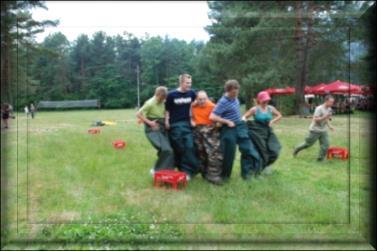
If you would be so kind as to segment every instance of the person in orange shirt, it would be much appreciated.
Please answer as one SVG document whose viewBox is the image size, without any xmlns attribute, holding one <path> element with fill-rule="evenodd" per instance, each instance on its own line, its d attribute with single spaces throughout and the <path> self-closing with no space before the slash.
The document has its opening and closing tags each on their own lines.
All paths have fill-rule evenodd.
<svg viewBox="0 0 377 251">
<path fill-rule="evenodd" d="M 197 150 L 200 162 L 200 168 L 203 178 L 214 184 L 219 185 L 223 184 L 221 176 L 222 168 L 221 170 L 223 157 L 221 152 L 220 143 L 220 133 L 216 123 L 209 119 L 210 114 L 211 114 L 215 104 L 209 100 L 206 91 L 199 91 L 197 94 L 196 102 L 193 103 L 191 110 L 192 117 L 191 120 L 191 124 L 194 128 L 194 140 Z"/>
</svg>

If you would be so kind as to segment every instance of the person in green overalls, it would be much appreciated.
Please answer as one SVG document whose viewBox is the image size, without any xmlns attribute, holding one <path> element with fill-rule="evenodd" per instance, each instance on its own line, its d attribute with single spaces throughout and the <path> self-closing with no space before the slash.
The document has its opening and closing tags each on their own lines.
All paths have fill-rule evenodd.
<svg viewBox="0 0 377 251">
<path fill-rule="evenodd" d="M 209 118 L 214 121 L 222 124 L 220 131 L 220 145 L 223 155 L 223 161 L 221 177 L 225 181 L 229 180 L 231 174 L 236 151 L 237 143 L 241 154 L 241 177 L 246 180 L 250 179 L 258 173 L 261 167 L 261 158 L 252 142 L 249 138 L 246 123 L 241 120 L 240 102 L 239 102 L 238 98 L 240 86 L 237 80 L 227 80 L 224 87 L 225 93 L 220 99 L 211 113 Z"/>
<path fill-rule="evenodd" d="M 273 106 L 269 105 L 269 101 L 271 100 L 269 93 L 265 91 L 263 91 L 257 94 L 257 105 L 251 108 L 246 112 L 242 118 L 244 121 L 247 121 L 248 129 L 249 137 L 253 142 L 262 158 L 263 162 L 263 173 L 268 174 L 272 172 L 270 168 L 271 164 L 275 162 L 279 155 L 281 148 L 280 142 L 278 140 L 272 129 L 272 125 L 278 122 L 282 117 L 281 113 Z M 248 121 L 246 120 L 251 116 L 255 117 L 253 121 Z"/>
<path fill-rule="evenodd" d="M 302 150 L 311 147 L 318 139 L 320 144 L 320 150 L 317 159 L 320 162 L 324 161 L 329 145 L 328 135 L 327 131 L 329 127 L 330 130 L 335 130 L 332 126 L 329 121 L 330 121 L 332 116 L 332 112 L 331 108 L 334 103 L 334 97 L 328 94 L 325 98 L 325 102 L 321 105 L 317 106 L 314 113 L 312 121 L 309 127 L 309 134 L 305 140 L 305 142 L 296 147 L 293 152 L 293 156 L 296 157 L 298 153 Z"/>
<path fill-rule="evenodd" d="M 170 144 L 164 121 L 165 109 L 165 101 L 167 96 L 168 90 L 166 87 L 161 86 L 156 88 L 154 96 L 145 102 L 143 106 L 139 109 L 136 115 L 145 125 L 145 133 L 148 139 L 152 145 L 158 152 L 158 158 L 155 163 L 154 167 L 150 171 L 152 176 L 156 171 L 166 169 L 174 169 L 174 154 Z"/>
</svg>

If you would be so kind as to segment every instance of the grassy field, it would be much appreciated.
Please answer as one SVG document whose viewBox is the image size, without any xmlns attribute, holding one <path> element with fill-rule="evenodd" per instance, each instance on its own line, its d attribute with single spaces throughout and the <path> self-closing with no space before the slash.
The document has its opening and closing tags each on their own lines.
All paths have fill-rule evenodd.
<svg viewBox="0 0 377 251">
<path fill-rule="evenodd" d="M 372 114 L 358 113 L 351 116 L 335 116 L 332 123 L 337 130 L 329 135 L 331 146 L 350 146 L 351 157 L 349 162 L 336 159 L 319 164 L 315 161 L 318 150 L 318 145 L 300 153 L 296 159 L 292 157 L 292 148 L 304 140 L 310 120 L 293 117 L 287 117 L 273 127 L 283 146 L 279 159 L 273 166 L 274 172 L 269 176 L 249 182 L 240 179 L 239 153 L 234 164 L 232 177 L 229 183 L 221 187 L 211 185 L 198 176 L 190 182 L 185 191 L 178 192 L 154 189 L 149 171 L 156 158 L 156 153 L 145 137 L 142 126 L 137 124 L 133 110 L 93 110 L 83 111 L 39 112 L 33 121 L 22 114 L 10 122 L 10 129 L 2 131 L 2 161 L 6 161 L 6 174 L 1 177 L 7 188 L 7 214 L 3 215 L 7 220 L 6 240 L 12 242 L 31 240 L 57 240 L 80 241 L 86 244 L 80 248 L 91 248 L 90 241 L 128 240 L 140 248 L 140 241 L 149 241 L 151 246 L 156 239 L 173 242 L 156 248 L 178 248 L 177 240 L 196 240 L 221 242 L 229 240 L 254 240 L 260 243 L 264 242 L 319 241 L 325 243 L 329 241 L 363 241 L 367 238 L 369 182 L 368 146 L 371 135 L 369 125 Z M 99 135 L 91 135 L 86 132 L 94 120 L 112 120 L 118 123 L 113 126 L 103 126 Z M 124 150 L 115 150 L 112 146 L 112 140 L 123 139 L 128 143 Z M 233 244 L 242 249 L 242 244 Z M 252 248 L 262 248 L 255 244 Z"/>
</svg>

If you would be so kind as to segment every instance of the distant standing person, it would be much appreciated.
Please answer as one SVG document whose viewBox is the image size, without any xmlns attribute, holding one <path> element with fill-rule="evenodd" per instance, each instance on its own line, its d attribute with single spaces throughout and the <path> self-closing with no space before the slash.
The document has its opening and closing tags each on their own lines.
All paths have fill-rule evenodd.
<svg viewBox="0 0 377 251">
<path fill-rule="evenodd" d="M 1 108 L 2 118 L 4 125 L 4 129 L 8 129 L 8 120 L 10 116 L 10 107 L 8 103 L 3 103 Z"/>
<path fill-rule="evenodd" d="M 33 103 L 31 103 L 30 106 L 30 111 L 32 119 L 34 119 L 36 111 L 36 109 Z"/>
<path fill-rule="evenodd" d="M 166 127 L 169 131 L 169 135 L 172 147 L 173 147 L 175 158 L 175 163 L 178 169 L 186 173 L 188 180 L 199 172 L 199 162 L 196 156 L 192 129 L 190 124 L 191 120 L 191 105 L 196 98 L 196 93 L 191 89 L 192 79 L 189 74 L 181 74 L 179 77 L 179 87 L 175 90 L 169 92 L 166 101 L 165 106 L 166 110 L 165 115 L 165 123 Z"/>
<path fill-rule="evenodd" d="M 197 150 L 200 162 L 200 170 L 204 178 L 211 183 L 218 185 L 222 185 L 221 173 L 222 169 L 221 168 L 223 158 L 220 147 L 220 134 L 219 129 L 213 121 L 209 119 L 209 117 L 215 105 L 214 103 L 210 101 L 205 91 L 199 91 L 197 94 L 197 98 L 195 103 L 192 107 L 192 125 L 194 128 L 194 140 Z"/>
<path fill-rule="evenodd" d="M 15 119 L 15 116 L 13 112 L 13 107 L 10 103 L 9 105 L 9 111 L 10 109 L 9 113 L 10 113 L 9 117 L 13 119 Z"/>
<path fill-rule="evenodd" d="M 294 158 L 302 150 L 312 146 L 318 139 L 320 144 L 320 150 L 316 161 L 323 161 L 325 158 L 327 150 L 329 146 L 328 133 L 327 134 L 328 127 L 330 130 L 334 130 L 329 121 L 331 120 L 332 112 L 331 108 L 334 103 L 334 97 L 328 94 L 325 98 L 325 102 L 321 105 L 317 106 L 314 113 L 312 121 L 309 128 L 309 134 L 305 140 L 305 142 L 295 148 L 293 154 Z"/>
<path fill-rule="evenodd" d="M 174 169 L 174 154 L 169 141 L 168 134 L 165 128 L 164 118 L 165 112 L 165 102 L 168 91 L 166 87 L 161 86 L 156 88 L 154 96 L 146 101 L 136 114 L 139 119 L 144 122 L 145 126 L 145 133 L 148 139 L 152 145 L 158 152 L 158 158 L 154 166 L 149 172 L 153 175 L 157 171 L 165 169 Z"/>
<path fill-rule="evenodd" d="M 238 99 L 240 85 L 237 80 L 227 80 L 224 87 L 225 93 L 218 102 L 210 116 L 210 119 L 224 125 L 221 128 L 221 149 L 223 154 L 222 177 L 225 181 L 230 178 L 235 157 L 237 143 L 241 154 L 241 175 L 244 180 L 249 179 L 258 174 L 262 165 L 260 156 L 252 142 L 249 138 L 246 122 L 241 120 L 240 103 Z"/>
<path fill-rule="evenodd" d="M 27 117 L 29 116 L 29 110 L 28 106 L 25 106 L 24 109 L 24 111 Z"/>
</svg>

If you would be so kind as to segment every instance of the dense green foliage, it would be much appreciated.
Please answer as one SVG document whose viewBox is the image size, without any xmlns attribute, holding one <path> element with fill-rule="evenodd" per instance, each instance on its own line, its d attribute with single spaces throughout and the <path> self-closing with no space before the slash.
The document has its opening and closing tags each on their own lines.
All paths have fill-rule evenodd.
<svg viewBox="0 0 377 251">
<path fill-rule="evenodd" d="M 34 89 L 28 91 L 30 95 L 26 96 L 26 88 L 20 95 L 21 103 L 29 102 L 33 100 L 58 100 L 81 99 L 100 99 L 102 107 L 107 108 L 135 107 L 137 98 L 137 68 L 140 68 L 141 101 L 145 100 L 153 94 L 155 87 L 165 85 L 171 88 L 177 86 L 178 75 L 184 72 L 189 72 L 194 75 L 194 68 L 195 54 L 199 53 L 203 43 L 195 42 L 188 43 L 176 39 L 153 37 L 143 40 L 138 39 L 130 34 L 113 36 L 107 36 L 105 32 L 96 32 L 91 39 L 85 35 L 80 36 L 71 44 L 62 33 L 54 33 L 45 38 L 42 44 L 38 45 L 37 50 L 28 54 L 24 57 L 33 63 L 29 66 L 29 81 L 34 80 Z M 195 82 L 195 88 L 199 87 Z"/>
<path fill-rule="evenodd" d="M 100 99 L 103 108 L 124 108 L 137 106 L 137 85 L 139 72 L 141 103 L 153 94 L 154 88 L 159 85 L 165 85 L 171 88 L 177 87 L 177 75 L 186 72 L 192 74 L 194 89 L 206 89 L 216 100 L 222 93 L 224 80 L 234 78 L 240 81 L 242 87 L 241 100 L 249 106 L 256 93 L 268 87 L 278 87 L 295 86 L 298 94 L 292 101 L 296 108 L 302 101 L 302 86 L 334 81 L 340 79 L 360 84 L 370 84 L 367 51 L 367 31 L 359 17 L 370 5 L 370 1 L 361 2 L 326 1 L 304 2 L 286 1 L 282 2 L 272 1 L 263 2 L 251 1 L 208 2 L 212 24 L 206 28 L 210 36 L 209 42 L 193 41 L 189 42 L 168 37 L 151 37 L 137 38 L 128 32 L 115 36 L 109 36 L 103 31 L 99 31 L 90 37 L 84 34 L 69 42 L 63 33 L 52 33 L 41 43 L 35 43 L 32 35 L 42 30 L 39 28 L 52 23 L 47 21 L 43 23 L 33 22 L 30 12 L 30 7 L 44 7 L 43 2 L 38 1 L 26 2 L 30 4 L 2 4 L 2 21 L 4 8 L 4 16 L 10 17 L 3 22 L 6 29 L 2 30 L 2 39 L 10 40 L 6 55 L 2 57 L 2 71 L 8 73 L 2 79 L 2 86 L 10 86 L 11 91 L 1 99 L 13 103 L 18 109 L 28 103 L 43 100 L 59 100 Z M 15 19 L 20 21 L 24 16 L 26 25 L 19 23 L 18 38 Z M 5 66 L 4 59 L 9 59 Z"/>
<path fill-rule="evenodd" d="M 35 42 L 32 42 L 32 39 L 35 34 L 42 32 L 44 27 L 58 24 L 58 21 L 45 20 L 40 22 L 33 19 L 30 10 L 33 8 L 46 8 L 46 7 L 43 1 L 1 1 L 1 100 L 5 102 L 17 102 L 16 97 L 18 93 L 18 82 L 24 80 L 28 74 L 25 68 L 19 63 L 19 58 L 26 55 L 19 52 L 19 48 L 29 48 L 34 46 Z"/>
</svg>

